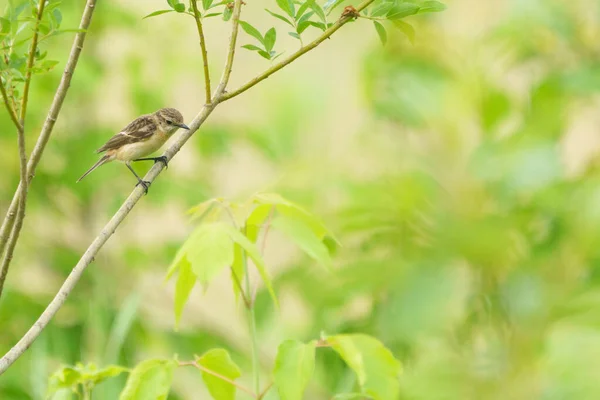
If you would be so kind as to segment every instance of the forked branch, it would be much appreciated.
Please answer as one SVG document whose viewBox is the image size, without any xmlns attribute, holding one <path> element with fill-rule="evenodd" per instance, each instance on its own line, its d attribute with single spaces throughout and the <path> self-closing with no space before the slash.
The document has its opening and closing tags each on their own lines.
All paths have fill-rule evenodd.
<svg viewBox="0 0 600 400">
<path fill-rule="evenodd" d="M 68 276 L 56 295 L 39 318 L 18 343 L 0 359 L 0 374 L 7 370 L 13 362 L 27 350 L 61 307 L 79 280 L 85 269 L 89 265 L 100 250 L 144 194 L 144 190 L 141 186 L 137 186 L 91 244 Z M 189 125 L 190 129 L 183 132 L 165 152 L 166 160 L 171 160 L 214 110 L 219 103 L 234 97 L 249 89 L 272 74 L 317 46 L 348 22 L 354 19 L 353 15 L 343 15 L 338 21 L 315 40 L 289 57 L 229 95 L 224 94 L 231 72 L 233 64 L 241 9 L 241 0 L 236 0 L 232 17 L 232 29 L 225 67 L 221 80 L 210 103 L 204 105 L 199 113 Z M 156 163 L 144 177 L 145 181 L 153 182 L 164 168 L 164 163 Z M 370 5 L 375 0 L 365 0 L 356 8 L 356 12 L 360 12 Z"/>
<path fill-rule="evenodd" d="M 46 2 L 41 0 L 38 5 L 33 35 L 27 59 L 25 80 L 22 99 L 20 109 L 20 118 L 17 127 L 18 143 L 20 166 L 20 175 L 19 196 L 18 209 L 16 215 L 16 219 L 9 238 L 4 255 L 0 252 L 0 296 L 1 296 L 8 271 L 19 236 L 24 222 L 27 198 L 28 185 L 27 178 L 27 159 L 25 137 L 25 123 L 29 94 L 36 54 L 38 46 L 39 27 L 42 19 Z"/>
<path fill-rule="evenodd" d="M 47 143 L 50 137 L 66 96 L 85 41 L 86 33 L 91 21 L 94 9 L 96 4 L 96 0 L 88 0 L 83 13 L 79 27 L 79 32 L 76 34 L 66 66 L 43 126 L 27 164 L 27 173 L 25 182 L 21 182 L 14 195 L 5 217 L 0 228 L 0 255 L 4 253 L 10 233 L 14 226 L 21 195 L 22 188 L 23 184 L 28 184 L 32 180 Z M 5 269 L 0 275 L 0 295 L 1 295 L 6 273 Z"/>
</svg>

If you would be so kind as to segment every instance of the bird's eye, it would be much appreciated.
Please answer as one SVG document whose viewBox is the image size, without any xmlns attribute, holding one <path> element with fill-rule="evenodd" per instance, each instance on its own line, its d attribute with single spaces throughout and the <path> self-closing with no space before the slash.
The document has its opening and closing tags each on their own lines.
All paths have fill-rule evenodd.
<svg viewBox="0 0 600 400">
<path fill-rule="evenodd" d="M 171 120 L 167 120 L 166 123 L 170 125 L 172 124 L 172 121 Z"/>
</svg>

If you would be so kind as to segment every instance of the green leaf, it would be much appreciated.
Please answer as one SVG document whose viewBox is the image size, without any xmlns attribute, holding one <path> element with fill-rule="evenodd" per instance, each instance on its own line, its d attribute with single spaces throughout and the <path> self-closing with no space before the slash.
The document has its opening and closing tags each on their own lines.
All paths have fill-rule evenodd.
<svg viewBox="0 0 600 400">
<path fill-rule="evenodd" d="M 249 44 L 241 46 L 243 48 L 252 51 L 263 51 L 263 49 L 255 45 Z"/>
<path fill-rule="evenodd" d="M 242 248 L 252 260 L 257 268 L 262 279 L 265 284 L 274 303 L 278 308 L 278 301 L 273 288 L 271 279 L 269 275 L 262 257 L 255 244 L 250 241 L 247 237 L 233 227 L 228 226 L 228 233 L 233 241 L 239 244 Z"/>
<path fill-rule="evenodd" d="M 116 365 L 110 365 L 99 370 L 92 372 L 94 373 L 84 375 L 85 379 L 92 381 L 95 385 L 100 383 L 106 380 L 119 375 L 124 372 L 128 372 L 128 369 L 124 367 Z"/>
<path fill-rule="evenodd" d="M 281 20 L 285 22 L 289 25 L 293 27 L 294 26 L 292 22 L 290 21 L 285 17 L 279 14 L 273 12 L 267 9 L 265 9 L 269 14 L 276 18 Z"/>
<path fill-rule="evenodd" d="M 300 6 L 297 12 L 295 17 L 296 21 L 299 21 L 300 19 L 309 8 L 310 4 L 310 1 L 306 1 Z"/>
<path fill-rule="evenodd" d="M 395 5 L 387 14 L 386 17 L 391 20 L 400 19 L 412 15 L 417 14 L 420 8 L 418 5 L 411 3 L 400 3 Z"/>
<path fill-rule="evenodd" d="M 401 371 L 401 364 L 385 346 L 378 340 L 370 336 L 362 334 L 349 334 L 332 336 L 327 339 L 333 348 L 343 359 L 346 363 L 357 375 L 358 381 L 363 393 L 371 397 L 376 400 L 385 400 L 398 398 L 400 389 L 398 376 Z"/>
<path fill-rule="evenodd" d="M 374 17 L 380 17 L 386 15 L 391 9 L 395 4 L 395 2 L 391 1 L 385 1 L 387 2 L 383 2 L 377 6 L 372 10 L 371 16 Z"/>
<path fill-rule="evenodd" d="M 415 40 L 415 30 L 413 26 L 403 21 L 399 20 L 397 20 L 392 21 L 392 22 L 395 27 L 404 33 L 412 44 L 414 44 Z"/>
<path fill-rule="evenodd" d="M 0 17 L 0 34 L 2 34 L 4 35 L 9 33 L 11 28 L 11 22 L 10 20 L 6 18 Z"/>
<path fill-rule="evenodd" d="M 170 389 L 174 370 L 178 364 L 173 360 L 155 359 L 151 359 L 139 363 L 131 372 L 125 386 L 119 398 L 121 400 L 166 400 Z"/>
<path fill-rule="evenodd" d="M 231 8 L 227 7 L 226 6 L 223 12 L 223 19 L 224 21 L 228 21 L 231 19 L 233 11 Z"/>
<path fill-rule="evenodd" d="M 298 33 L 294 32 L 288 32 L 289 35 L 299 40 L 301 40 L 301 36 Z"/>
<path fill-rule="evenodd" d="M 259 54 L 266 59 L 269 60 L 271 59 L 271 54 L 263 50 L 259 50 L 258 53 Z"/>
<path fill-rule="evenodd" d="M 76 369 L 70 366 L 65 366 L 60 369 L 52 374 L 49 379 L 48 384 L 48 388 L 47 392 L 48 396 L 52 395 L 57 391 L 61 389 L 74 387 L 78 385 L 80 381 L 81 377 L 81 373 Z"/>
<path fill-rule="evenodd" d="M 173 12 L 175 10 L 158 10 L 160 11 L 156 11 L 149 14 L 142 18 L 144 19 L 160 15 L 167 13 Z"/>
<path fill-rule="evenodd" d="M 234 260 L 231 267 L 231 278 L 233 290 L 237 302 L 241 294 L 241 287 L 245 276 L 242 257 L 243 257 L 242 250 L 241 246 L 237 242 L 234 245 Z"/>
<path fill-rule="evenodd" d="M 310 228 L 320 240 L 325 240 L 327 236 L 334 240 L 339 246 L 339 242 L 334 236 L 332 232 L 326 228 L 324 224 L 320 220 L 300 206 L 299 205 L 288 200 L 276 193 L 261 192 L 254 195 L 253 197 L 253 201 L 264 206 L 276 206 L 277 211 L 290 217 L 298 220 L 310 227 Z M 261 225 L 266 218 L 271 208 L 266 208 L 261 211 L 261 215 L 256 216 Z M 254 210 L 253 214 L 258 212 L 258 208 Z"/>
<path fill-rule="evenodd" d="M 191 235 L 185 245 L 187 259 L 191 265 L 192 270 L 202 285 L 206 285 L 223 269 L 231 265 L 233 261 L 233 244 L 227 232 L 228 225 L 221 222 L 202 225 Z"/>
<path fill-rule="evenodd" d="M 223 207 L 216 207 L 220 204 L 218 199 L 210 199 L 203 202 L 196 206 L 189 209 L 187 213 L 192 214 L 191 221 L 201 222 L 205 221 L 209 222 L 213 222 L 217 220 L 223 210 Z"/>
<path fill-rule="evenodd" d="M 294 4 L 292 0 L 276 0 L 276 2 L 280 9 L 290 16 L 291 18 L 295 18 L 295 8 Z"/>
<path fill-rule="evenodd" d="M 197 278 L 192 271 L 191 266 L 186 257 L 183 257 L 180 262 L 179 269 L 179 273 L 176 285 L 175 292 L 174 310 L 175 314 L 175 327 L 178 328 L 179 323 L 184 307 L 187 302 L 191 292 L 196 283 Z"/>
<path fill-rule="evenodd" d="M 172 8 L 174 9 L 176 4 L 178 4 L 179 1 L 177 0 L 167 0 L 168 5 Z"/>
<path fill-rule="evenodd" d="M 270 204 L 262 204 L 256 207 L 255 207 L 246 220 L 244 225 L 246 226 L 246 235 L 251 241 L 255 243 L 258 237 L 260 231 L 268 217 L 274 212 L 274 206 Z"/>
<path fill-rule="evenodd" d="M 267 52 L 271 52 L 273 48 L 276 41 L 276 33 L 275 28 L 271 28 L 265 33 L 264 40 L 264 45 Z"/>
<path fill-rule="evenodd" d="M 321 7 L 315 0 L 309 0 L 306 2 L 310 5 L 309 6 L 321 20 L 325 25 L 326 23 L 326 18 L 324 10 Z"/>
<path fill-rule="evenodd" d="M 212 349 L 207 352 L 198 359 L 196 363 L 209 370 L 233 381 L 241 376 L 241 372 L 238 366 L 232 360 L 228 352 L 223 349 Z M 230 383 L 207 372 L 201 371 L 203 380 L 211 396 L 216 400 L 235 400 L 236 387 Z"/>
<path fill-rule="evenodd" d="M 239 23 L 242 28 L 246 33 L 255 38 L 262 44 L 264 45 L 264 39 L 260 32 L 250 24 L 244 21 L 239 21 Z"/>
<path fill-rule="evenodd" d="M 181 13 L 185 12 L 185 5 L 180 3 L 175 5 L 174 10 L 179 13 Z"/>
<path fill-rule="evenodd" d="M 210 9 L 212 4 L 214 0 L 202 0 L 203 9 L 206 11 Z M 195 1 L 197 0 L 193 0 L 191 1 Z"/>
<path fill-rule="evenodd" d="M 274 382 L 279 392 L 281 400 L 302 400 L 304 392 L 313 374 L 315 366 L 315 341 L 308 344 L 293 340 L 288 340 L 281 343 L 278 348 L 278 352 L 275 360 L 274 375 Z"/>
<path fill-rule="evenodd" d="M 57 28 L 60 27 L 60 26 L 62 22 L 62 15 L 59 9 L 53 9 L 52 12 L 52 17 L 54 20 Z"/>
<path fill-rule="evenodd" d="M 340 5 L 344 0 L 327 0 L 323 7 L 327 12 L 327 15 L 329 15 L 333 10 L 334 9 Z"/>
<path fill-rule="evenodd" d="M 331 268 L 331 260 L 328 249 L 325 245 L 307 225 L 296 219 L 291 218 L 283 214 L 279 214 L 272 222 L 273 227 L 286 235 L 304 251 L 308 255 L 327 268 Z"/>
<path fill-rule="evenodd" d="M 203 20 L 204 19 L 212 17 L 218 16 L 222 14 L 221 12 L 216 12 L 214 13 L 209 13 L 202 16 Z"/>
<path fill-rule="evenodd" d="M 380 23 L 376 21 L 373 21 L 374 25 L 380 40 L 381 41 L 383 45 L 385 45 L 387 41 L 387 34 L 384 26 Z"/>
<path fill-rule="evenodd" d="M 446 10 L 447 6 L 444 4 L 438 1 L 426 1 L 420 5 L 420 8 L 418 12 L 419 14 L 423 13 L 434 12 L 440 12 Z"/>
</svg>

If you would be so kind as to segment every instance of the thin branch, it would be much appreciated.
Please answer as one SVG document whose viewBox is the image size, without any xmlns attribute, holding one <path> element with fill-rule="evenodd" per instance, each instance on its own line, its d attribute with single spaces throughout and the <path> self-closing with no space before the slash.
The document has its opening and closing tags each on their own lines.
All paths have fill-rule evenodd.
<svg viewBox="0 0 600 400">
<path fill-rule="evenodd" d="M 23 127 L 27 108 L 29 92 L 35 59 L 35 55 L 37 50 L 39 30 L 39 28 L 43 14 L 46 2 L 40 0 L 37 13 L 33 36 L 28 56 L 23 94 L 20 111 L 20 122 Z"/>
<path fill-rule="evenodd" d="M 11 105 L 10 105 L 8 96 L 5 88 L 1 81 L 0 83 L 0 91 L 7 111 L 12 121 L 17 129 L 17 130 L 21 130 L 21 125 L 18 119 L 18 117 L 15 111 Z M 8 84 L 8 79 L 7 82 Z"/>
<path fill-rule="evenodd" d="M 20 119 L 17 131 L 20 166 L 20 174 L 19 197 L 18 208 L 15 221 L 6 248 L 0 267 L 0 296 L 1 296 L 8 271 L 24 221 L 26 208 L 28 186 L 27 177 L 27 159 L 25 139 L 25 120 L 30 88 L 37 49 L 39 29 L 45 6 L 46 1 L 39 1 L 34 30 L 26 67 L 26 74 L 20 110 Z"/>
<path fill-rule="evenodd" d="M 231 75 L 233 63 L 235 55 L 235 50 L 239 27 L 239 21 L 242 4 L 242 0 L 235 0 L 232 16 L 232 28 L 226 62 L 219 85 L 213 98 L 213 102 L 219 102 L 223 96 Z"/>
<path fill-rule="evenodd" d="M 32 344 L 62 306 L 82 275 L 85 269 L 93 260 L 96 255 L 144 194 L 144 190 L 141 186 L 137 186 L 91 244 L 68 276 L 56 295 L 38 319 L 17 344 L 0 359 L 0 375 L 6 371 Z M 182 147 L 206 120 L 223 98 L 223 93 L 229 79 L 233 62 L 234 50 L 231 46 L 235 46 L 239 21 L 241 2 L 237 0 L 234 7 L 232 33 L 225 71 L 211 103 L 203 106 L 200 112 L 189 125 L 190 129 L 182 132 L 170 147 L 163 153 L 169 162 L 179 151 Z M 164 168 L 164 163 L 156 163 L 144 177 L 145 181 L 153 182 Z M 313 48 L 322 42 L 335 31 L 327 30 L 317 41 Z M 365 0 L 357 9 L 362 10 L 375 0 Z M 349 22 L 349 17 L 342 17 L 343 23 Z M 227 100 L 235 96 L 227 96 Z M 88 4 L 95 1 L 88 0 Z"/>
<path fill-rule="evenodd" d="M 51 135 L 55 124 L 68 91 L 74 71 L 76 67 L 82 50 L 86 35 L 96 4 L 96 0 L 88 0 L 79 26 L 80 31 L 76 34 L 66 66 L 48 114 L 43 126 L 39 137 L 30 156 L 27 167 L 27 183 L 31 182 L 35 174 L 35 171 Z M 23 183 L 20 183 L 14 195 L 0 229 L 0 254 L 3 254 L 9 237 L 9 234 L 13 227 L 16 216 Z M 5 280 L 0 278 L 0 292 Z"/>
<path fill-rule="evenodd" d="M 231 272 L 234 278 L 234 281 L 240 292 L 244 303 L 247 308 L 251 307 L 251 303 L 249 299 L 247 297 L 241 285 L 239 278 L 235 273 L 235 271 L 231 267 Z"/>
<path fill-rule="evenodd" d="M 317 38 L 304 47 L 303 47 L 287 58 L 263 72 L 262 74 L 251 80 L 239 88 L 220 97 L 219 101 L 223 102 L 237 96 L 246 91 L 297 59 L 298 58 L 316 47 L 347 23 L 355 18 L 355 16 L 371 4 L 375 0 L 366 0 L 359 4 L 355 9 L 353 14 L 344 15 L 329 28 L 326 30 Z"/>
<path fill-rule="evenodd" d="M 196 0 L 190 0 L 191 7 L 192 7 L 197 28 L 200 42 L 201 51 L 203 62 L 203 68 L 205 84 L 205 99 L 206 103 L 211 103 L 211 90 L 210 75 L 208 65 L 208 57 L 202 23 L 202 18 L 197 6 Z"/>
<path fill-rule="evenodd" d="M 190 361 L 188 362 L 179 362 L 178 366 L 193 366 L 201 371 L 216 377 L 234 386 L 240 390 L 245 392 L 251 396 L 252 398 L 257 399 L 258 395 L 251 390 L 247 388 L 242 385 L 237 383 L 233 380 L 216 372 L 197 363 L 197 361 Z"/>
</svg>

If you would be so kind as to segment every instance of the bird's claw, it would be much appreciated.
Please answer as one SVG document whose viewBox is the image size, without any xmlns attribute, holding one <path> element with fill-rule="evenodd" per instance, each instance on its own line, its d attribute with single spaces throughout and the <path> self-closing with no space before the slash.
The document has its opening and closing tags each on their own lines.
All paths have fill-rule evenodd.
<svg viewBox="0 0 600 400">
<path fill-rule="evenodd" d="M 166 156 L 162 156 L 155 158 L 154 163 L 161 162 L 164 164 L 165 168 L 169 169 L 168 168 L 168 160 Z"/>
<path fill-rule="evenodd" d="M 136 186 L 140 185 L 143 186 L 145 194 L 148 194 L 148 190 L 150 186 L 151 182 L 147 181 L 139 180 Z"/>
</svg>

